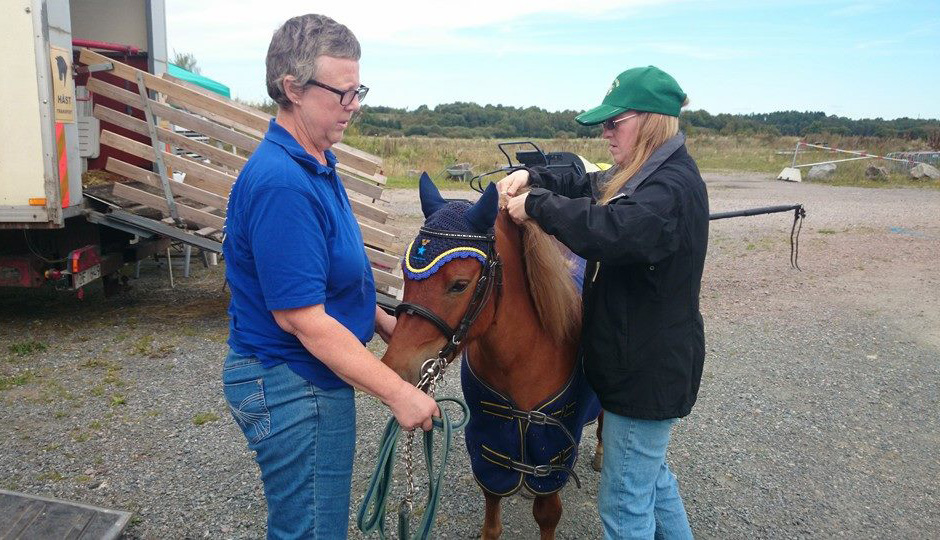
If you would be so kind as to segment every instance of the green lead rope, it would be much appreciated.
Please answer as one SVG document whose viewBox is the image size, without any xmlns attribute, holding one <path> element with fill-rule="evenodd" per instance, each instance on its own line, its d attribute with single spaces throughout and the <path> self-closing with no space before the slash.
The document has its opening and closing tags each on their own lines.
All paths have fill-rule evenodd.
<svg viewBox="0 0 940 540">
<path fill-rule="evenodd" d="M 429 489 L 427 503 L 418 528 L 414 535 L 410 535 L 410 518 L 408 506 L 404 500 L 399 507 L 399 539 L 425 539 L 429 537 L 439 505 L 441 486 L 454 432 L 464 428 L 469 418 L 469 409 L 464 401 L 456 398 L 441 398 L 436 400 L 440 404 L 446 401 L 456 403 L 463 410 L 463 417 L 459 424 L 452 424 L 444 407 L 439 407 L 442 417 L 433 419 L 433 429 L 424 433 L 424 450 Z M 357 520 L 358 529 L 366 534 L 377 530 L 380 538 L 384 540 L 386 536 L 384 525 L 388 494 L 392 482 L 397 443 L 401 432 L 401 425 L 393 417 L 388 420 L 383 436 L 376 467 L 373 473 L 364 499 L 359 509 Z M 435 473 L 433 458 L 433 434 L 436 429 L 442 431 L 443 439 L 440 463 Z"/>
</svg>

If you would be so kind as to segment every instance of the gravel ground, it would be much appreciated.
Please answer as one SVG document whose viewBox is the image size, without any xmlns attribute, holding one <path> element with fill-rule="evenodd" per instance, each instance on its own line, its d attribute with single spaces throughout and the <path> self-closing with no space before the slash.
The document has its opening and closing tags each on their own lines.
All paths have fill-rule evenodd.
<svg viewBox="0 0 940 540">
<path fill-rule="evenodd" d="M 802 202 L 809 212 L 800 239 L 800 272 L 789 269 L 789 217 L 783 214 L 713 222 L 702 297 L 709 349 L 698 405 L 674 432 L 669 461 L 678 476 L 694 532 L 701 538 L 801 538 L 805 537 L 894 538 L 938 537 L 940 526 L 940 391 L 940 190 L 860 189 L 776 182 L 767 176 L 747 174 L 707 174 L 713 211 Z M 164 268 L 148 262 L 128 293 L 105 300 L 97 290 L 81 301 L 68 294 L 0 291 L 0 488 L 133 511 L 125 538 L 262 538 L 265 509 L 257 468 L 223 400 L 218 378 L 227 330 L 221 268 L 194 267 L 194 275 L 170 290 Z M 484 501 L 472 479 L 461 438 L 454 452 L 435 533 L 440 538 L 477 538 Z M 566 486 L 559 538 L 597 538 L 601 533 L 595 505 L 598 477 L 588 464 L 595 437 L 590 427 L 581 446 L 585 456 L 576 466 L 584 487 Z M 353 491 L 354 515 L 375 459 L 377 441 L 388 415 L 373 398 L 359 394 L 357 423 L 359 432 Z M 517 496 L 504 501 L 505 538 L 538 538 L 529 501 Z M 412 236 L 420 220 L 415 191 L 388 192 L 403 239 Z M 459 394 L 458 373 L 451 371 L 440 394 Z M 351 520 L 350 537 L 362 537 Z"/>
</svg>

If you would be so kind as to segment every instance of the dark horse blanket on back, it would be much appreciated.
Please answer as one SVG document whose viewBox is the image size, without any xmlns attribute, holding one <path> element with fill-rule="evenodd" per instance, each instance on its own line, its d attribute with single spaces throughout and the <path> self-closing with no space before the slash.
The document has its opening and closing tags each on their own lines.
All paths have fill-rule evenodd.
<svg viewBox="0 0 940 540">
<path fill-rule="evenodd" d="M 509 496 L 524 486 L 537 495 L 546 495 L 562 489 L 571 474 L 580 485 L 573 471 L 583 426 L 597 418 L 600 411 L 598 399 L 588 385 L 580 362 L 575 365 L 572 375 L 566 385 L 531 411 L 522 411 L 513 402 L 480 380 L 471 368 L 465 350 L 461 364 L 461 381 L 464 397 L 470 410 L 470 418 L 465 430 L 465 439 L 474 476 L 483 489 L 495 495 Z"/>
</svg>

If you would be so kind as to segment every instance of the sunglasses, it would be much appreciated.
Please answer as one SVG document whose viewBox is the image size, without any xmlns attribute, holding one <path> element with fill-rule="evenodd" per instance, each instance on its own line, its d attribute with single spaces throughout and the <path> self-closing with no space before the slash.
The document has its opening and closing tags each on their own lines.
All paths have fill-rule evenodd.
<svg viewBox="0 0 940 540">
<path fill-rule="evenodd" d="M 338 95 L 340 100 L 340 104 L 345 107 L 351 104 L 357 96 L 361 104 L 370 89 L 363 85 L 361 85 L 355 89 L 344 91 L 325 84 L 315 80 L 309 80 L 305 86 L 316 86 L 325 89 Z"/>
<path fill-rule="evenodd" d="M 638 116 L 638 113 L 634 113 L 618 119 L 617 120 L 609 119 L 603 122 L 602 125 L 605 130 L 611 131 L 615 129 L 617 123 L 622 122 L 631 118 Z"/>
</svg>

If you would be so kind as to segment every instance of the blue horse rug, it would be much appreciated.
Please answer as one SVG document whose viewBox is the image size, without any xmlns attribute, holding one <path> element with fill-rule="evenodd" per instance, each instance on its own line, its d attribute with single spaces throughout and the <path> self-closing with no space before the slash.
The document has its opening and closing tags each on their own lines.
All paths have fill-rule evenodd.
<svg viewBox="0 0 940 540">
<path fill-rule="evenodd" d="M 472 371 L 465 349 L 461 364 L 461 381 L 464 397 L 470 410 L 470 418 L 465 430 L 465 438 L 474 477 L 484 490 L 497 496 L 509 496 L 524 486 L 535 495 L 547 495 L 560 490 L 572 475 L 580 488 L 580 483 L 573 470 L 583 427 L 597 418 L 600 411 L 599 401 L 587 382 L 580 363 L 576 364 L 569 381 L 554 395 L 544 401 L 531 411 L 521 410 L 508 398 L 486 384 Z"/>
</svg>

